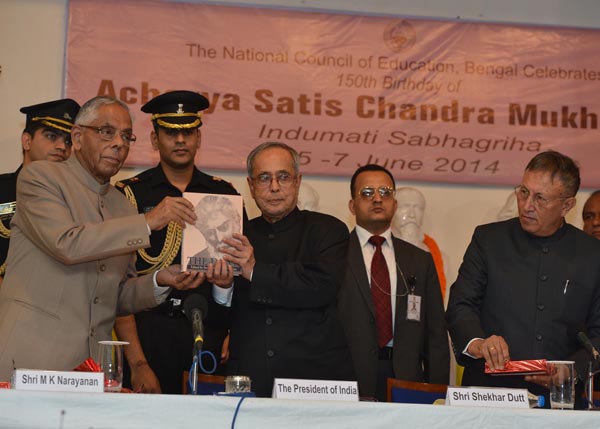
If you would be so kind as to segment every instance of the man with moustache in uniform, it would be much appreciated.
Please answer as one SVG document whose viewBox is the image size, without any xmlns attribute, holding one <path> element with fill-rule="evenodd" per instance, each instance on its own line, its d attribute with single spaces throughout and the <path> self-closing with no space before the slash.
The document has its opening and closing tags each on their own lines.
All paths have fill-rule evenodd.
<svg viewBox="0 0 600 429">
<path fill-rule="evenodd" d="M 142 111 L 151 114 L 153 129 L 150 136 L 152 147 L 159 152 L 160 160 L 158 165 L 134 177 L 116 184 L 117 189 L 124 193 L 141 214 L 151 210 L 165 197 L 181 197 L 183 192 L 237 195 L 236 191 L 231 184 L 219 178 L 203 173 L 195 167 L 195 159 L 200 146 L 202 121 L 201 112 L 209 107 L 209 102 L 204 96 L 192 91 L 178 90 L 159 95 L 142 106 Z M 192 293 L 202 293 L 210 303 L 212 299 L 211 284 L 206 282 L 195 291 L 172 291 L 165 303 L 153 309 L 117 320 L 116 331 L 119 337 L 130 342 L 128 361 L 131 368 L 131 387 L 147 391 L 174 394 L 181 394 L 183 372 L 189 370 L 192 362 L 193 338 L 191 325 L 182 311 L 184 300 Z M 167 228 L 151 234 L 151 248 L 138 250 L 136 267 L 139 274 L 150 273 L 172 263 L 180 264 L 182 229 L 173 221 Z M 212 352 L 218 361 L 223 358 L 221 348 L 227 333 L 224 322 L 225 312 L 222 306 L 208 310 L 208 317 L 205 321 L 205 336 L 204 349 Z M 207 368 L 213 365 L 210 360 L 202 359 Z"/>
<path fill-rule="evenodd" d="M 16 207 L 16 187 L 17 177 L 22 168 L 26 166 L 31 162 L 39 160 L 60 161 L 66 160 L 71 155 L 71 138 L 70 134 L 74 120 L 80 108 L 79 104 L 71 99 L 62 99 L 20 108 L 20 112 L 26 114 L 26 124 L 21 136 L 21 142 L 23 154 L 23 162 L 15 172 L 0 175 L 0 286 L 5 272 L 10 234 L 10 223 Z"/>
</svg>

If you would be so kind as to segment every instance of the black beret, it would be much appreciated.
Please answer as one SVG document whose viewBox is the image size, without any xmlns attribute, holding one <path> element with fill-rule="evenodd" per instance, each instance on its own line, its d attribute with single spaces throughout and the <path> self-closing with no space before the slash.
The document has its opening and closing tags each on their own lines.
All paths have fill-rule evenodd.
<svg viewBox="0 0 600 429">
<path fill-rule="evenodd" d="M 162 127 L 169 128 L 183 129 L 199 127 L 202 125 L 201 116 L 198 112 L 203 110 L 209 107 L 209 100 L 197 92 L 182 90 L 165 93 L 154 98 L 142 106 L 141 110 L 146 113 L 152 113 L 152 120 L 158 125 Z"/>
</svg>

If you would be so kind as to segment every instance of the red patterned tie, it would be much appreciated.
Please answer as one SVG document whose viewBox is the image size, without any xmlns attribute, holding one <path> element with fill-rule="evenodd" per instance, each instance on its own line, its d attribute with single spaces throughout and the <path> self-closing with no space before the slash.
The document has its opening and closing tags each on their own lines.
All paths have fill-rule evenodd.
<svg viewBox="0 0 600 429">
<path fill-rule="evenodd" d="M 386 239 L 380 236 L 372 236 L 368 241 L 375 246 L 375 252 L 371 264 L 371 293 L 375 309 L 378 345 L 380 348 L 386 346 L 393 337 L 392 322 L 391 299 L 390 277 L 387 265 L 381 247 Z"/>
</svg>

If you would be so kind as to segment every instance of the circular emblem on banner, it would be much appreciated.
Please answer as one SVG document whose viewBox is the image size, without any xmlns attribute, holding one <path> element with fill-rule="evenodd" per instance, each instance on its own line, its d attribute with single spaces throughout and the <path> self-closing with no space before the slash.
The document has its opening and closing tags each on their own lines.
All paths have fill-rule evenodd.
<svg viewBox="0 0 600 429">
<path fill-rule="evenodd" d="M 416 41 L 416 33 L 413 26 L 407 21 L 404 20 L 392 23 L 387 26 L 384 31 L 383 37 L 386 44 L 393 52 L 399 53 L 411 49 L 414 45 Z"/>
</svg>

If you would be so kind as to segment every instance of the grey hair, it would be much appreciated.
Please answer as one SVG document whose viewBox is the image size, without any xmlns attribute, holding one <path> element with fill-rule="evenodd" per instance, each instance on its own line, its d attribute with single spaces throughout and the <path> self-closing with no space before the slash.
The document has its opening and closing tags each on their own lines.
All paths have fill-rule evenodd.
<svg viewBox="0 0 600 429">
<path fill-rule="evenodd" d="M 75 124 L 80 125 L 87 125 L 93 122 L 98 117 L 98 111 L 102 106 L 115 104 L 119 105 L 125 109 L 131 118 L 131 114 L 128 106 L 122 101 L 112 97 L 104 96 L 97 96 L 87 101 L 81 108 L 75 119 Z"/>
<path fill-rule="evenodd" d="M 280 142 L 266 142 L 261 144 L 252 150 L 248 156 L 246 164 L 247 168 L 247 172 L 249 177 L 253 177 L 253 164 L 256 156 L 265 150 L 272 148 L 279 148 L 287 151 L 291 156 L 293 160 L 293 166 L 295 175 L 299 175 L 299 167 L 300 163 L 299 156 L 296 150 L 284 143 Z"/>
<path fill-rule="evenodd" d="M 550 150 L 540 153 L 530 160 L 525 171 L 542 172 L 549 173 L 553 182 L 556 177 L 564 187 L 568 197 L 575 197 L 580 187 L 580 172 L 578 164 L 574 160 L 567 156 L 556 151 Z"/>
<path fill-rule="evenodd" d="M 197 218 L 196 226 L 200 231 L 205 230 L 208 226 L 208 220 L 212 217 L 213 213 L 221 213 L 228 219 L 234 222 L 235 225 L 239 225 L 241 218 L 238 211 L 232 202 L 228 197 L 219 195 L 206 195 L 198 202 L 194 209 L 198 219 Z"/>
</svg>

